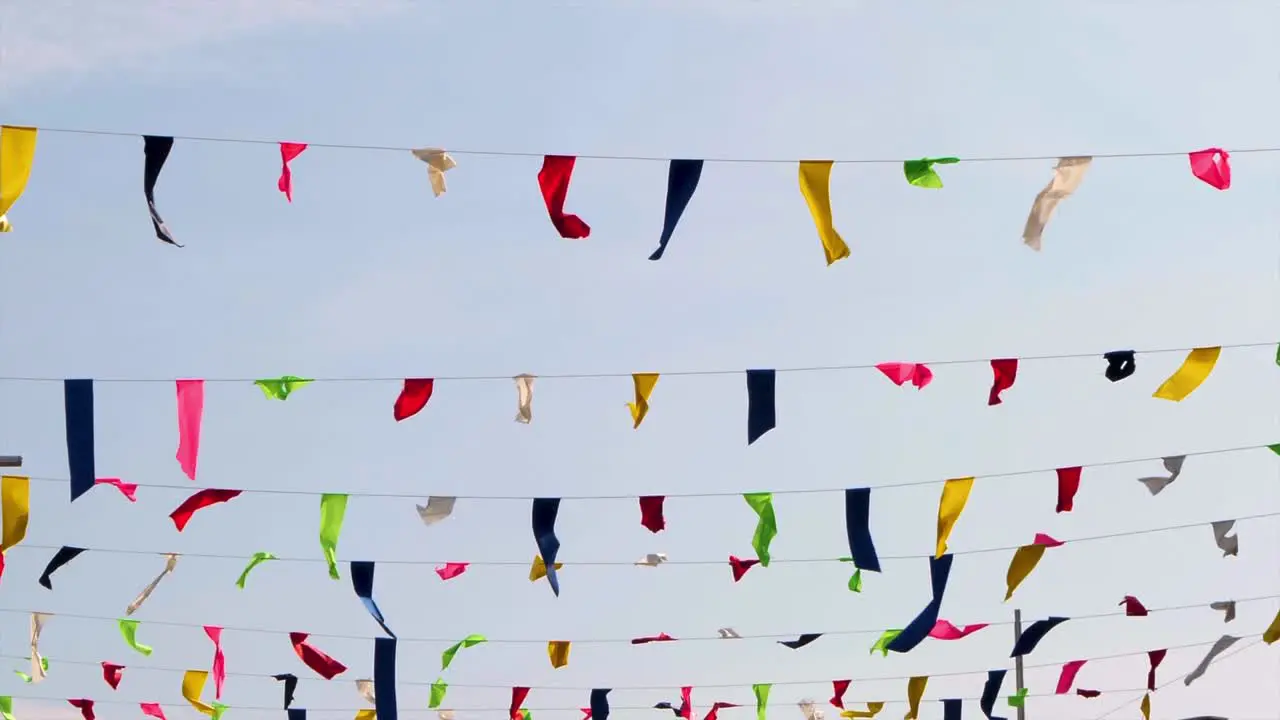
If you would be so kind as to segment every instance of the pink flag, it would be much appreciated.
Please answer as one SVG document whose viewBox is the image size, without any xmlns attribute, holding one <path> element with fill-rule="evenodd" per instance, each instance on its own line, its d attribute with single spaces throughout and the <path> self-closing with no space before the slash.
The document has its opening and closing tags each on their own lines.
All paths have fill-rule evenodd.
<svg viewBox="0 0 1280 720">
<path fill-rule="evenodd" d="M 215 699 L 220 699 L 225 677 L 225 658 L 220 643 L 222 628 L 217 626 L 204 626 L 204 630 L 214 645 L 214 654 L 211 668 L 215 686 Z"/>
<path fill-rule="evenodd" d="M 143 714 L 157 719 L 158 720 L 167 720 L 160 704 L 158 703 L 140 703 L 140 707 Z"/>
<path fill-rule="evenodd" d="M 176 380 L 178 415 L 179 443 L 176 456 L 181 468 L 191 481 L 195 481 L 204 402 L 204 380 L 199 379 Z"/>
<path fill-rule="evenodd" d="M 440 578 L 445 581 L 452 579 L 462 574 L 467 570 L 469 563 L 449 562 L 442 566 L 435 567 L 435 571 Z"/>
<path fill-rule="evenodd" d="M 1037 545 L 1041 545 L 1047 548 L 1059 547 L 1065 544 L 1065 541 L 1060 541 L 1044 533 L 1036 533 L 1033 539 L 1033 544 Z"/>
<path fill-rule="evenodd" d="M 889 362 L 876 365 L 876 368 L 898 386 L 902 386 L 909 380 L 918 389 L 922 389 L 932 381 L 933 373 L 926 365 L 913 363 Z"/>
<path fill-rule="evenodd" d="M 1219 148 L 1210 148 L 1189 153 L 1190 166 L 1194 176 L 1219 190 L 1227 190 L 1231 184 L 1231 171 L 1228 152 Z"/>
<path fill-rule="evenodd" d="M 282 171 L 278 183 L 278 189 L 285 194 L 288 201 L 292 202 L 292 177 L 289 163 L 308 148 L 306 143 L 280 142 L 280 147 L 282 163 Z"/>
<path fill-rule="evenodd" d="M 988 626 L 988 624 L 976 624 L 959 627 L 944 619 L 939 619 L 929 633 L 928 636 L 936 639 L 945 640 L 956 640 L 961 639 Z"/>
<path fill-rule="evenodd" d="M 137 502 L 136 493 L 139 485 L 132 483 L 124 483 L 120 478 L 99 478 L 95 480 L 95 485 L 100 484 L 105 484 L 114 486 L 131 502 Z"/>
<path fill-rule="evenodd" d="M 1055 692 L 1057 694 L 1065 694 L 1069 692 L 1080 669 L 1086 664 L 1087 660 L 1076 660 L 1065 663 L 1062 667 Z"/>
</svg>

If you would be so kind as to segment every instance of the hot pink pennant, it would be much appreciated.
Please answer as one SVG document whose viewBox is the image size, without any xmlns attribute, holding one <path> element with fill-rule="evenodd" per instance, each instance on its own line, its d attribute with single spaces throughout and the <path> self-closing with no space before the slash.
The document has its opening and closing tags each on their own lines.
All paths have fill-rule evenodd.
<svg viewBox="0 0 1280 720">
<path fill-rule="evenodd" d="M 1060 541 L 1044 533 L 1036 533 L 1033 539 L 1033 544 L 1042 546 L 1049 548 L 1059 547 L 1065 544 L 1065 541 Z"/>
<path fill-rule="evenodd" d="M 1055 691 L 1056 694 L 1065 694 L 1069 692 L 1080 669 L 1086 664 L 1087 660 L 1076 660 L 1065 663 L 1062 667 Z"/>
<path fill-rule="evenodd" d="M 306 143 L 280 142 L 280 149 L 282 161 L 282 170 L 278 182 L 278 189 L 285 194 L 288 201 L 292 202 L 292 176 L 289 163 L 308 148 Z"/>
<path fill-rule="evenodd" d="M 1197 178 L 1217 189 L 1222 190 L 1228 189 L 1231 184 L 1231 171 L 1228 152 L 1220 148 L 1210 148 L 1189 153 L 1190 166 L 1193 173 Z"/>
<path fill-rule="evenodd" d="M 844 695 L 852 681 L 848 679 L 842 680 L 833 680 L 833 695 L 829 702 L 833 706 L 844 710 L 843 699 Z"/>
<path fill-rule="evenodd" d="M 462 574 L 467 570 L 469 563 L 449 562 L 442 566 L 437 566 L 435 569 L 436 574 L 444 581 L 452 579 Z"/>
<path fill-rule="evenodd" d="M 1147 689 L 1150 691 L 1156 691 L 1156 671 L 1158 667 L 1162 662 L 1167 654 L 1167 649 L 1161 649 L 1147 652 L 1149 659 L 1149 670 L 1147 682 Z"/>
<path fill-rule="evenodd" d="M 663 632 L 656 636 L 646 636 L 632 639 L 630 642 L 634 645 L 646 644 L 656 642 L 664 642 L 675 641 L 676 639 Z"/>
<path fill-rule="evenodd" d="M 118 686 L 122 679 L 122 671 L 126 668 L 124 666 L 104 661 L 101 664 L 104 680 L 113 690 L 118 689 Z"/>
<path fill-rule="evenodd" d="M 89 699 L 67 699 L 69 704 L 79 709 L 84 720 L 95 720 L 94 701 Z"/>
<path fill-rule="evenodd" d="M 520 710 L 529 692 L 529 687 L 512 687 L 512 692 L 509 713 L 511 720 L 521 720 L 521 715 Z"/>
<path fill-rule="evenodd" d="M 590 708 L 580 708 L 580 710 L 583 714 L 582 720 L 591 720 L 592 716 L 592 712 Z"/>
<path fill-rule="evenodd" d="M 140 703 L 140 707 L 143 714 L 157 719 L 158 720 L 167 720 L 160 704 L 158 703 Z"/>
<path fill-rule="evenodd" d="M 133 483 L 125 483 L 119 478 L 97 478 L 94 485 L 103 484 L 110 485 L 115 487 L 131 502 L 137 502 L 136 493 L 139 486 Z"/>
<path fill-rule="evenodd" d="M 176 381 L 179 437 L 179 443 L 176 456 L 182 470 L 190 480 L 194 481 L 196 476 L 204 401 L 204 379 L 181 379 Z"/>
<path fill-rule="evenodd" d="M 1018 365 L 1018 359 L 994 359 L 989 362 L 993 372 L 993 383 L 989 393 L 989 406 L 997 405 L 1002 403 L 1001 393 L 1013 386 L 1016 380 Z"/>
<path fill-rule="evenodd" d="M 944 619 L 939 619 L 935 624 L 928 634 L 929 637 L 942 640 L 956 640 L 961 639 L 982 629 L 989 626 L 986 624 L 975 624 L 958 627 Z"/>
<path fill-rule="evenodd" d="M 211 667 L 211 672 L 214 680 L 215 690 L 215 699 L 220 699 L 225 677 L 225 658 L 220 642 L 222 628 L 217 626 L 204 626 L 204 630 L 214 645 L 214 654 Z"/>
<path fill-rule="evenodd" d="M 894 362 L 887 362 L 874 366 L 879 370 L 895 384 L 902 387 L 909 380 L 918 389 L 922 389 L 933 380 L 933 372 L 925 364 Z"/>
<path fill-rule="evenodd" d="M 740 581 L 747 571 L 759 563 L 759 559 L 742 559 L 731 555 L 729 559 L 734 580 L 736 582 Z"/>
<path fill-rule="evenodd" d="M 1148 615 L 1148 611 L 1138 598 L 1134 596 L 1126 595 L 1119 604 L 1124 606 L 1126 616 L 1136 616 L 1140 617 Z"/>
<path fill-rule="evenodd" d="M 1082 467 L 1057 468 L 1057 498 L 1056 513 L 1072 512 L 1074 498 L 1079 488 L 1081 477 Z"/>
</svg>

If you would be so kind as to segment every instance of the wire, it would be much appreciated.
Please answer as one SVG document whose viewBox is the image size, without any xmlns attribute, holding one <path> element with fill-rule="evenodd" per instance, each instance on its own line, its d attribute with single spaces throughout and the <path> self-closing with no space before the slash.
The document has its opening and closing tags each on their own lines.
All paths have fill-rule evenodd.
<svg viewBox="0 0 1280 720">
<path fill-rule="evenodd" d="M 1214 665 L 1218 664 L 1227 659 L 1257 645 L 1263 638 L 1255 637 L 1250 642 L 1238 647 L 1230 649 L 1212 663 Z M 1141 695 L 1128 702 L 1124 703 L 1101 715 L 1097 716 L 1092 720 L 1104 720 L 1114 715 L 1118 712 L 1141 701 Z M 1157 686 L 1154 692 L 1184 679 L 1192 673 L 1188 672 L 1176 677 Z M 1146 687 L 1128 691 L 1119 691 L 1122 692 L 1149 693 Z"/>
</svg>

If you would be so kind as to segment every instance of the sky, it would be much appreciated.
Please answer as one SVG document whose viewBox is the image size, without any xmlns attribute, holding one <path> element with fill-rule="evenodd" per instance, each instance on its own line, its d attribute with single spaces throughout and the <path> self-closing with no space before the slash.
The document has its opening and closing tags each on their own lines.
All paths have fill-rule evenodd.
<svg viewBox="0 0 1280 720">
<path fill-rule="evenodd" d="M 1221 557 L 1210 521 L 1280 513 L 1280 458 L 1264 449 L 1190 456 L 1178 481 L 1154 498 L 1135 479 L 1160 472 L 1159 456 L 1262 446 L 1280 439 L 1275 347 L 1227 349 L 1205 386 L 1178 405 L 1150 398 L 1184 353 L 1141 354 L 1133 378 L 1107 383 L 1102 352 L 1276 342 L 1280 318 L 1276 238 L 1280 153 L 1234 153 L 1232 189 L 1222 193 L 1193 178 L 1183 151 L 1276 146 L 1278 7 L 1262 2 L 901 3 L 836 0 L 243 2 L 9 0 L 0 6 L 0 121 L 41 127 L 268 140 L 268 145 L 178 141 L 157 187 L 157 205 L 183 250 L 156 241 L 141 193 L 141 139 L 41 132 L 32 179 L 3 240 L 0 376 L 54 379 L 0 382 L 0 452 L 22 454 L 33 481 L 30 529 L 0 581 L 0 661 L 23 669 L 30 610 L 53 612 L 40 645 L 53 667 L 39 686 L 0 674 L 20 720 L 78 718 L 63 698 L 96 698 L 100 718 L 138 717 L 137 702 L 162 702 L 170 719 L 199 717 L 178 692 L 182 670 L 208 668 L 213 650 L 200 625 L 225 625 L 227 720 L 280 714 L 279 672 L 302 677 L 295 704 L 323 718 L 351 717 L 364 704 L 351 681 L 371 676 L 374 624 L 353 594 L 345 561 L 377 560 L 375 598 L 400 638 L 400 712 L 423 718 L 442 649 L 473 632 L 492 642 L 462 652 L 445 675 L 459 718 L 503 717 L 512 685 L 532 686 L 527 705 L 538 718 L 579 718 L 591 687 L 609 687 L 617 718 L 666 717 L 650 707 L 691 684 L 698 718 L 716 701 L 752 704 L 751 683 L 774 682 L 769 718 L 798 718 L 797 701 L 830 697 L 832 679 L 854 678 L 846 701 L 890 701 L 880 718 L 904 714 L 906 676 L 930 674 L 921 720 L 942 718 L 941 697 L 977 698 L 987 669 L 1009 667 L 1013 617 L 1073 616 L 1027 659 L 1028 718 L 1074 720 L 1137 718 L 1149 650 L 1169 647 L 1151 717 L 1280 718 L 1280 647 L 1251 643 L 1280 608 L 1280 520 L 1241 520 L 1239 557 Z M 1079 192 L 1063 204 L 1035 254 L 1019 238 L 1032 199 L 1052 175 L 1052 159 L 943 166 L 944 190 L 909 187 L 897 163 L 835 165 L 831 188 L 835 221 L 853 255 L 828 268 L 790 163 L 711 162 L 663 260 L 648 262 L 662 225 L 666 163 L 580 158 L 566 206 L 593 226 L 589 240 L 561 240 L 549 222 L 535 183 L 542 153 L 767 160 L 1144 154 L 1166 157 L 1096 160 Z M 956 560 L 941 615 L 957 624 L 1000 623 L 958 642 L 927 641 L 908 655 L 869 655 L 878 632 L 907 623 L 925 603 L 941 480 L 980 476 L 950 543 Z M 136 505 L 104 487 L 69 505 L 60 378 L 146 380 L 96 383 L 97 474 L 142 484 Z M 748 448 L 743 371 L 946 360 L 927 389 L 899 388 L 869 369 L 778 373 L 778 427 Z M 567 498 L 560 509 L 561 597 L 525 576 L 534 548 L 527 500 L 459 500 L 453 518 L 426 528 L 413 508 L 431 495 Z M 851 594 L 846 563 L 797 561 L 846 556 L 840 489 L 908 485 L 872 490 L 872 532 L 885 565 Z M 432 198 L 425 167 L 407 152 L 312 148 L 293 162 L 294 202 L 277 192 L 280 141 L 396 147 L 445 146 L 457 159 L 445 197 Z M 179 471 L 173 378 L 209 378 L 197 482 Z M 733 583 L 726 556 L 750 556 L 755 517 L 737 493 L 776 490 L 775 562 Z M 320 492 L 352 493 L 339 549 L 341 581 L 327 576 L 317 538 Z M 113 620 L 163 565 L 163 551 L 186 555 L 138 614 L 146 658 L 125 646 Z M 1008 603 L 1002 602 L 1010 550 L 1042 531 L 1063 540 Z M 197 486 L 246 490 L 176 533 L 167 515 Z M 294 656 L 286 632 L 303 631 L 350 670 L 323 682 Z M 403 377 L 441 377 L 426 411 L 396 424 L 391 408 Z M 989 357 L 1086 356 L 1024 363 L 1002 406 L 988 407 Z M 630 372 L 729 371 L 660 378 L 644 425 L 632 429 Z M 1086 469 L 1073 513 L 1054 514 L 1054 467 L 1147 459 Z M 265 399 L 248 379 L 286 375 L 364 380 L 312 383 L 283 402 Z M 1247 638 L 1193 687 L 1177 682 L 1223 632 Z M 515 423 L 517 373 L 608 375 L 536 381 L 532 425 Z M 663 534 L 640 528 L 635 495 L 711 494 L 668 500 Z M 1101 698 L 1051 697 L 1062 662 L 1091 658 L 1077 679 Z M 91 548 L 40 588 L 35 579 L 60 545 Z M 633 636 L 713 637 L 721 626 L 762 637 L 631 646 Z M 295 559 L 259 566 L 243 591 L 233 581 L 257 550 Z M 1160 611 L 1145 618 L 1106 617 L 1127 594 Z M 545 641 L 574 640 L 569 666 L 551 669 Z M 118 691 L 101 681 L 100 661 L 127 665 Z M 797 651 L 773 640 L 817 631 L 832 633 Z M 432 569 L 446 560 L 477 563 L 445 583 Z M 1233 624 L 1207 605 L 1240 598 Z M 656 569 L 629 565 L 651 551 L 672 559 Z"/>
</svg>

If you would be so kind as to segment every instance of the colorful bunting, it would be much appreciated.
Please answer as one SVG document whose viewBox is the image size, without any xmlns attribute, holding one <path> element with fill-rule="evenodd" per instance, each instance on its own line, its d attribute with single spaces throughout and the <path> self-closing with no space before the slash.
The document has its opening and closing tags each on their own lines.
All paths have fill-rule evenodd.
<svg viewBox="0 0 1280 720">
<path fill-rule="evenodd" d="M 607 694 L 612 691 L 609 689 L 593 689 L 590 694 L 590 707 L 584 710 L 586 714 L 585 720 L 607 720 L 609 716 L 610 710 Z"/>
<path fill-rule="evenodd" d="M 1072 511 L 1074 498 L 1079 488 L 1081 477 L 1082 467 L 1057 468 L 1056 472 L 1057 476 L 1057 502 L 1055 511 L 1059 513 Z"/>
<path fill-rule="evenodd" d="M 426 506 L 417 505 L 416 509 L 423 524 L 429 526 L 448 518 L 452 513 L 456 502 L 456 497 L 442 496 L 430 496 Z"/>
<path fill-rule="evenodd" d="M 752 444 L 766 433 L 776 427 L 775 389 L 776 385 L 776 371 L 772 369 L 746 370 L 748 398 L 748 445 Z"/>
<path fill-rule="evenodd" d="M 1012 558 L 1006 575 L 1007 587 L 1005 601 L 1009 600 L 1018 586 L 1035 569 L 1047 548 L 1062 546 L 1063 543 L 1043 533 L 1037 533 L 1032 544 L 1019 547 Z"/>
<path fill-rule="evenodd" d="M 1269 645 L 1274 643 L 1280 639 L 1280 611 L 1278 611 L 1275 617 L 1263 633 L 1263 639 L 1265 643 Z"/>
<path fill-rule="evenodd" d="M 548 656 L 553 669 L 558 669 L 568 664 L 571 645 L 570 641 L 549 641 L 547 646 Z"/>
<path fill-rule="evenodd" d="M 937 558 L 929 558 L 930 578 L 932 593 L 932 599 L 903 630 L 885 646 L 887 650 L 899 653 L 909 652 L 925 639 L 936 624 L 952 566 L 953 556 L 948 554 Z"/>
<path fill-rule="evenodd" d="M 791 649 L 799 649 L 806 646 L 822 636 L 822 633 L 806 633 L 799 636 L 796 640 L 778 641 L 778 643 Z"/>
<path fill-rule="evenodd" d="M 990 361 L 993 374 L 993 383 L 989 393 L 988 406 L 994 406 L 1002 403 L 1001 393 L 1013 387 L 1016 380 L 1018 365 L 1018 359 L 994 359 Z"/>
<path fill-rule="evenodd" d="M 1186 455 L 1164 457 L 1162 463 L 1168 475 L 1137 478 L 1144 485 L 1152 496 L 1157 495 L 1178 478 L 1181 473 Z"/>
<path fill-rule="evenodd" d="M 1010 657 L 1017 657 L 1030 654 L 1044 637 L 1053 629 L 1070 619 L 1065 617 L 1051 617 L 1044 620 L 1038 620 L 1026 628 L 1018 637 Z"/>
<path fill-rule="evenodd" d="M 137 502 L 136 493 L 139 485 L 132 483 L 126 483 L 118 478 L 97 478 L 94 485 L 110 485 L 116 488 L 129 502 L 133 503 Z"/>
<path fill-rule="evenodd" d="M 348 498 L 346 494 L 324 493 L 321 498 L 319 539 L 323 554 L 328 567 L 328 575 L 336 581 L 340 576 L 337 566 L 337 547 L 342 528 Z"/>
<path fill-rule="evenodd" d="M 753 684 L 752 688 L 756 701 L 756 720 L 766 720 L 766 713 L 769 696 L 772 684 Z"/>
<path fill-rule="evenodd" d="M 931 189 L 939 189 L 943 188 L 942 180 L 934 168 L 934 164 L 956 164 L 961 161 L 957 157 L 929 158 L 925 157 L 917 160 L 908 160 L 903 163 L 904 174 L 909 184 L 916 187 Z"/>
<path fill-rule="evenodd" d="M 29 635 L 30 663 L 31 670 L 29 675 L 19 674 L 23 676 L 25 681 L 29 683 L 38 683 L 46 677 L 48 666 L 47 660 L 40 654 L 38 646 L 40 637 L 44 624 L 51 615 L 46 613 L 32 612 L 30 616 Z"/>
<path fill-rule="evenodd" d="M 1126 595 L 1119 604 L 1124 606 L 1126 616 L 1148 616 L 1148 611 L 1144 605 L 1134 596 Z"/>
<path fill-rule="evenodd" d="M 285 194 L 288 202 L 292 203 L 292 175 L 289 163 L 307 149 L 307 143 L 279 142 L 282 166 L 281 173 L 277 183 L 278 190 Z"/>
<path fill-rule="evenodd" d="M 461 649 L 470 648 L 483 643 L 487 642 L 486 636 L 478 634 L 471 634 L 443 651 L 441 659 L 441 671 L 447 670 L 454 658 Z"/>
<path fill-rule="evenodd" d="M 1167 653 L 1166 649 L 1148 651 L 1149 665 L 1149 669 L 1147 681 L 1147 688 L 1150 692 L 1156 690 L 1156 670 L 1166 657 Z"/>
<path fill-rule="evenodd" d="M 372 596 L 375 571 L 375 564 L 371 561 L 352 561 L 351 566 L 351 572 L 353 587 L 355 593 L 371 616 L 390 637 L 395 638 L 395 633 L 389 629 L 381 611 Z"/>
<path fill-rule="evenodd" d="M 1041 250 L 1043 232 L 1060 202 L 1069 197 L 1079 188 L 1091 163 L 1092 157 L 1081 156 L 1060 158 L 1054 170 L 1054 175 L 1050 182 L 1036 196 L 1026 222 L 1022 236 L 1025 245 L 1036 251 Z"/>
<path fill-rule="evenodd" d="M 291 632 L 289 634 L 291 644 L 295 652 L 305 665 L 325 679 L 330 680 L 346 671 L 346 666 L 308 643 L 309 633 Z"/>
<path fill-rule="evenodd" d="M 160 573 L 149 583 L 144 587 L 130 604 L 126 607 L 125 615 L 129 616 L 136 612 L 155 590 L 163 579 L 174 571 L 177 563 L 180 556 L 175 553 L 167 553 L 165 556 L 165 565 Z"/>
<path fill-rule="evenodd" d="M 1215 543 L 1222 552 L 1224 557 L 1231 556 L 1237 556 L 1239 549 L 1239 542 L 1238 535 L 1229 535 L 1234 525 L 1235 520 L 1226 520 L 1212 522 L 1211 528 L 1214 536 Z"/>
<path fill-rule="evenodd" d="M 376 696 L 374 701 L 377 719 L 382 720 L 398 720 L 398 704 L 396 688 L 396 658 L 398 641 L 394 638 L 378 637 L 375 641 L 374 664 L 374 680 Z"/>
<path fill-rule="evenodd" d="M 95 702 L 89 699 L 68 699 L 67 702 L 74 707 L 80 710 L 83 720 L 95 720 L 96 717 L 94 708 Z"/>
<path fill-rule="evenodd" d="M 1127 350 L 1107 352 L 1103 355 L 1108 365 L 1104 372 L 1105 377 L 1111 382 L 1118 382 L 1133 375 L 1136 370 L 1136 362 L 1135 351 Z"/>
<path fill-rule="evenodd" d="M 760 563 L 759 559 L 741 559 L 730 554 L 729 559 L 734 582 L 739 582 L 749 569 Z"/>
<path fill-rule="evenodd" d="M 154 650 L 151 647 L 140 643 L 137 639 L 137 632 L 139 625 L 139 621 L 130 619 L 119 619 L 118 624 L 121 635 L 130 648 L 145 656 L 150 656 Z"/>
<path fill-rule="evenodd" d="M 560 502 L 560 498 L 534 498 L 532 505 L 531 522 L 533 535 L 539 552 L 539 557 L 543 558 L 544 565 L 548 581 L 555 595 L 559 596 L 559 584 L 557 572 L 556 557 L 560 548 L 560 543 L 555 533 L 555 525 Z"/>
<path fill-rule="evenodd" d="M 3 475 L 0 479 L 0 518 L 2 518 L 2 540 L 0 540 L 0 554 L 20 543 L 25 537 L 28 526 L 30 509 L 30 481 L 28 477 Z"/>
<path fill-rule="evenodd" d="M 744 493 L 745 501 L 758 516 L 758 522 L 752 538 L 752 546 L 756 553 L 762 567 L 768 567 L 770 560 L 770 546 L 777 533 L 777 524 L 772 502 L 772 493 L 766 492 Z"/>
<path fill-rule="evenodd" d="M 834 161 L 800 161 L 799 166 L 799 182 L 801 191 L 817 229 L 821 241 L 828 266 L 850 255 L 850 249 L 834 227 L 830 196 L 830 178 Z"/>
<path fill-rule="evenodd" d="M 268 378 L 255 380 L 254 384 L 262 390 L 266 398 L 284 401 L 294 392 L 300 388 L 315 381 L 290 375 L 285 375 L 278 378 Z"/>
<path fill-rule="evenodd" d="M 524 424 L 530 424 L 532 419 L 532 411 L 531 406 L 533 398 L 533 388 L 535 377 L 528 374 L 521 374 L 513 378 L 516 385 L 518 405 L 515 421 Z"/>
<path fill-rule="evenodd" d="M 214 653 L 211 665 L 211 670 L 215 686 L 215 698 L 220 699 L 226 675 L 225 666 L 225 657 L 221 645 L 221 638 L 222 628 L 217 626 L 204 626 L 204 631 L 214 646 Z"/>
<path fill-rule="evenodd" d="M 1220 148 L 1209 148 L 1189 153 L 1189 158 L 1191 170 L 1194 176 L 1218 190 L 1225 190 L 1230 188 L 1231 182 L 1231 170 L 1228 152 Z"/>
<path fill-rule="evenodd" d="M 879 363 L 875 367 L 898 386 L 902 386 L 909 381 L 918 389 L 922 389 L 930 383 L 934 376 L 932 370 L 923 364 L 896 362 Z"/>
<path fill-rule="evenodd" d="M 849 687 L 852 681 L 847 679 L 832 681 L 833 689 L 833 695 L 828 702 L 833 706 L 844 710 L 843 697 Z"/>
<path fill-rule="evenodd" d="M 52 590 L 51 575 L 59 569 L 77 557 L 87 549 L 69 546 L 62 546 L 51 559 L 38 579 L 39 584 L 47 589 Z"/>
<path fill-rule="evenodd" d="M 467 569 L 470 563 L 449 562 L 442 566 L 437 566 L 435 569 L 436 574 L 445 581 L 455 578 L 464 573 Z"/>
<path fill-rule="evenodd" d="M 940 558 L 947 552 L 947 541 L 959 517 L 964 509 L 974 482 L 974 477 L 946 479 L 940 500 L 937 522 L 937 536 L 935 557 Z"/>
<path fill-rule="evenodd" d="M 161 241 L 180 248 L 184 247 L 176 241 L 156 208 L 154 192 L 160 174 L 171 152 L 174 142 L 174 137 L 145 135 L 144 140 L 144 195 L 156 236 Z"/>
<path fill-rule="evenodd" d="M 633 427 L 637 429 L 643 421 L 649 409 L 649 399 L 659 378 L 659 373 L 632 373 L 635 400 L 628 405 L 634 423 Z"/>
<path fill-rule="evenodd" d="M 1055 690 L 1055 694 L 1064 694 L 1069 693 L 1078 673 L 1087 661 L 1085 660 L 1074 660 L 1066 663 L 1062 666 Z"/>
<path fill-rule="evenodd" d="M 213 505 L 227 502 L 241 495 L 243 490 L 219 489 L 202 489 L 190 496 L 173 511 L 170 516 L 176 528 L 179 532 L 183 531 L 195 512 Z"/>
<path fill-rule="evenodd" d="M 176 383 L 179 441 L 176 458 L 183 472 L 193 482 L 196 478 L 204 401 L 204 379 L 178 379 Z"/>
<path fill-rule="evenodd" d="M 1139 708 L 1144 720 L 1150 720 L 1150 713 L 1151 707 L 1150 696 L 1149 694 L 1145 694 L 1142 699 Z"/>
<path fill-rule="evenodd" d="M 70 482 L 70 498 L 73 502 L 95 486 L 94 404 L 93 381 L 89 379 L 69 379 L 64 381 L 64 397 L 66 440 Z"/>
<path fill-rule="evenodd" d="M 672 159 L 669 166 L 667 189 L 663 226 L 658 248 L 650 255 L 649 260 L 654 261 L 661 259 L 680 219 L 697 187 L 703 167 L 703 160 L 685 159 Z"/>
<path fill-rule="evenodd" d="M 1194 348 L 1187 356 L 1178 370 L 1161 384 L 1152 397 L 1178 402 L 1184 399 L 1197 389 L 1208 377 L 1214 368 L 1221 352 L 1221 347 Z"/>
<path fill-rule="evenodd" d="M 665 522 L 663 508 L 665 496 L 641 496 L 639 500 L 641 515 L 641 525 L 653 533 L 661 532 L 665 527 Z"/>
<path fill-rule="evenodd" d="M 918 676 L 909 678 L 907 692 L 909 709 L 903 720 L 918 720 L 919 705 L 926 687 L 929 678 L 926 676 Z"/>
<path fill-rule="evenodd" d="M 4 125 L 0 130 L 0 232 L 10 232 L 13 228 L 7 217 L 7 213 L 25 191 L 33 164 L 38 132 L 36 128 Z"/>
<path fill-rule="evenodd" d="M 566 156 L 546 155 L 538 177 L 538 182 L 551 222 L 563 239 L 584 239 L 590 236 L 590 227 L 577 215 L 566 213 L 564 209 L 576 159 L 576 156 Z"/>
<path fill-rule="evenodd" d="M 283 709 L 289 709 L 294 699 L 294 695 L 298 681 L 298 677 L 291 673 L 271 675 L 274 680 L 284 683 Z"/>
<path fill-rule="evenodd" d="M 928 634 L 928 637 L 943 640 L 959 640 L 989 626 L 985 623 L 967 625 L 959 627 L 944 619 L 938 619 Z"/>
<path fill-rule="evenodd" d="M 273 553 L 263 551 L 259 551 L 254 553 L 249 562 L 239 576 L 236 582 L 236 586 L 241 589 L 244 589 L 248 576 L 253 569 L 264 562 L 278 559 Z"/>
<path fill-rule="evenodd" d="M 1224 652 L 1241 639 L 1240 638 L 1223 634 L 1213 645 L 1205 656 L 1195 668 L 1183 678 L 1184 685 L 1189 686 L 1196 680 L 1205 674 L 1209 666 L 1220 654 Z"/>
<path fill-rule="evenodd" d="M 395 402 L 393 410 L 394 419 L 399 422 L 415 415 L 426 407 L 432 395 L 434 387 L 434 378 L 406 378 L 401 392 Z"/>
</svg>

